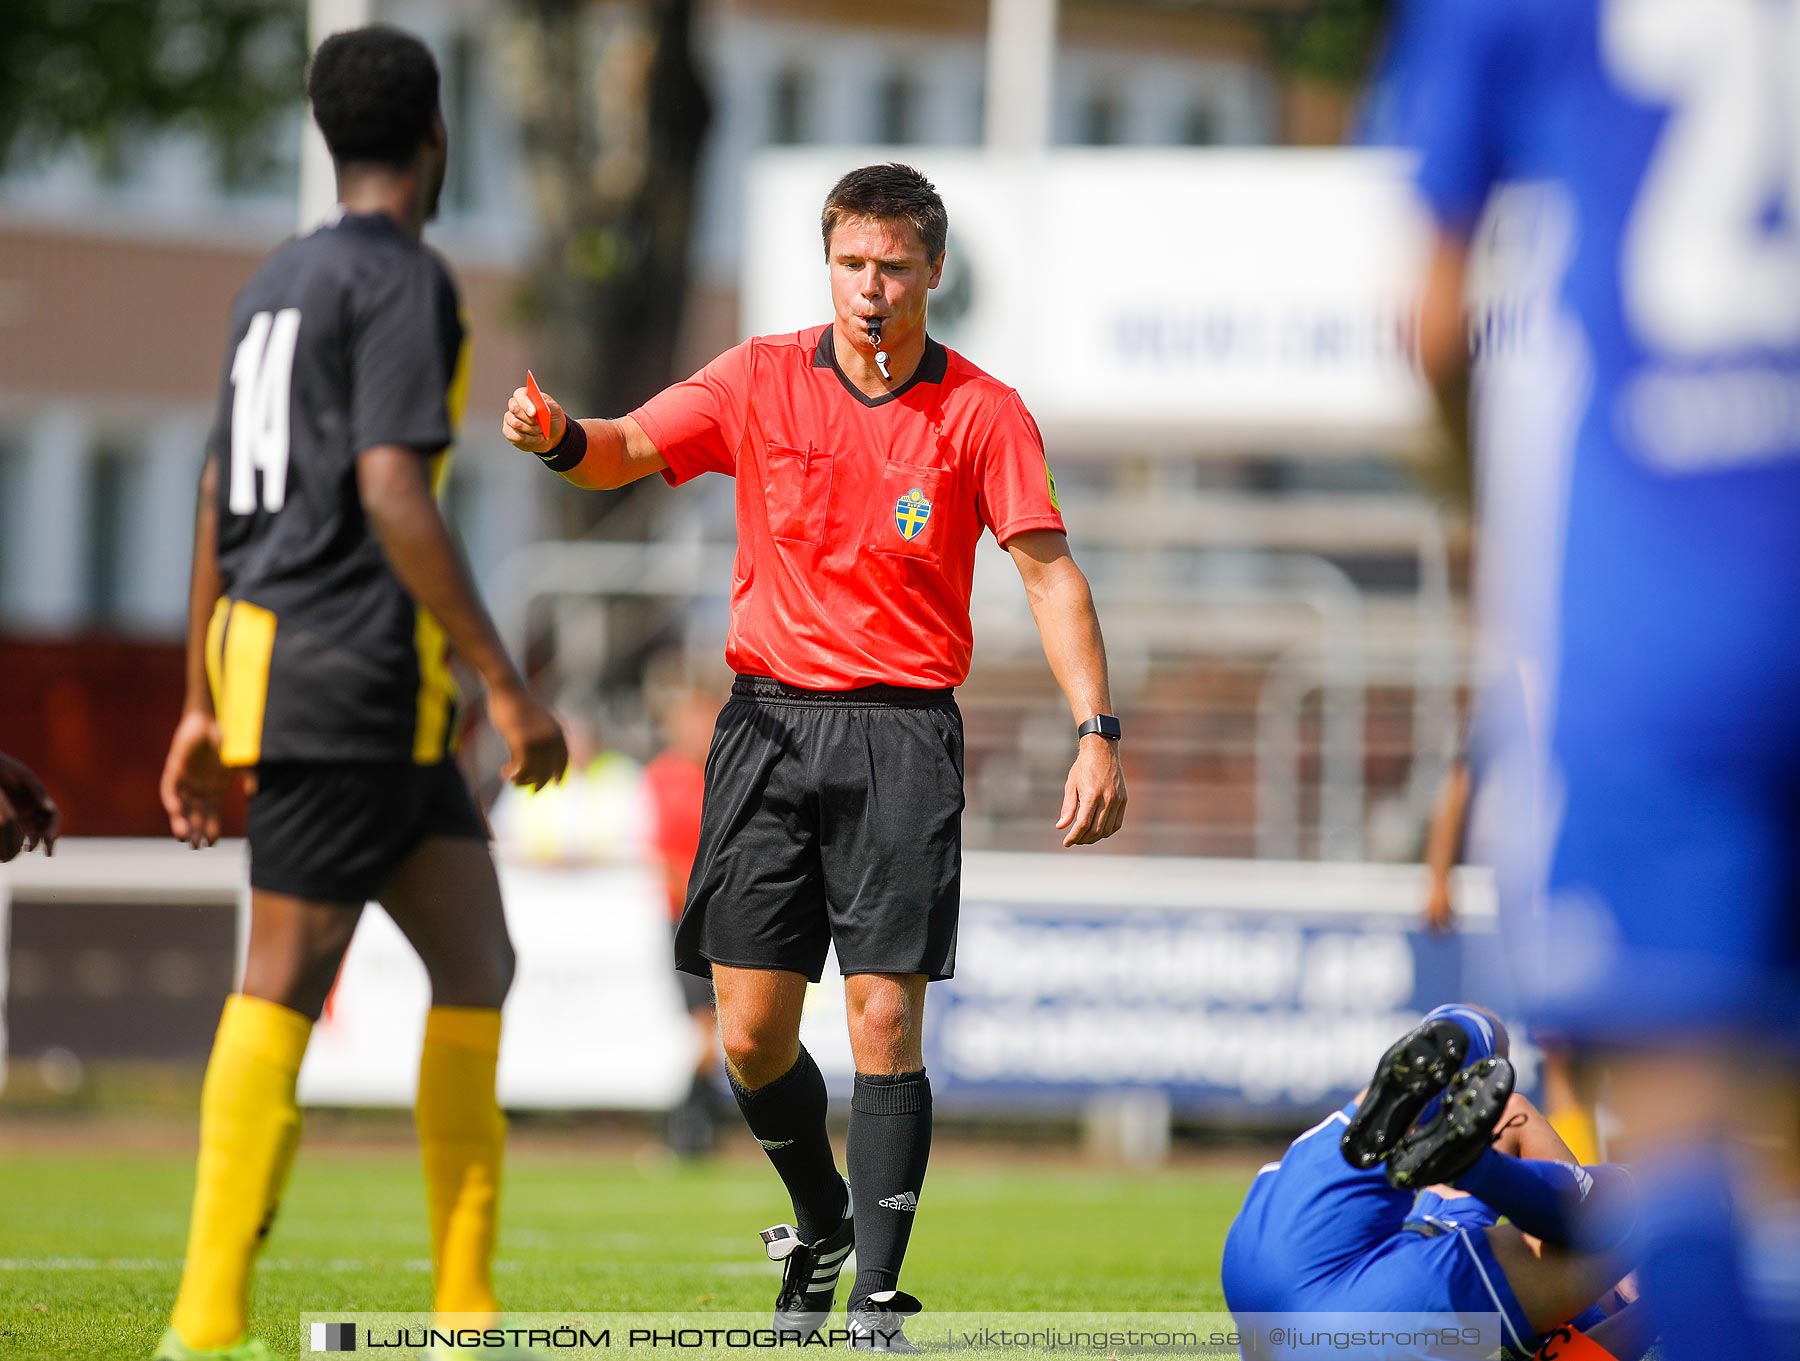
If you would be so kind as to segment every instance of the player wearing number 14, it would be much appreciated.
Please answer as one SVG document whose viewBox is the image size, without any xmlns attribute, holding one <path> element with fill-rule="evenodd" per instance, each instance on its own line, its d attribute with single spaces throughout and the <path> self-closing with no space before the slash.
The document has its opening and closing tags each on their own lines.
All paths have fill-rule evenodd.
<svg viewBox="0 0 1800 1361">
<path fill-rule="evenodd" d="M 187 694 L 160 791 L 174 835 L 198 848 L 219 836 L 219 805 L 229 769 L 254 770 L 248 834 L 251 885 L 249 943 L 240 991 L 226 1000 L 202 1091 L 199 1165 L 181 1286 L 157 1361 L 263 1361 L 270 1353 L 249 1331 L 250 1268 L 274 1220 L 298 1141 L 297 1071 L 365 904 L 377 900 L 419 952 L 431 985 L 415 1101 L 431 1230 L 435 1309 L 445 1314 L 492 1316 L 498 1308 L 490 1275 L 505 1124 L 495 1091 L 501 1016 L 514 965 L 484 823 L 451 756 L 456 723 L 445 646 L 450 642 L 488 685 L 490 718 L 509 748 L 513 781 L 538 786 L 561 775 L 567 757 L 559 726 L 529 694 L 478 598 L 436 503 L 462 401 L 465 341 L 451 276 L 420 238 L 443 183 L 447 153 L 434 59 L 415 37 L 380 26 L 333 34 L 315 54 L 307 85 L 313 112 L 334 159 L 340 206 L 329 222 L 277 248 L 242 289 L 232 311 L 220 408 L 201 477 L 189 619 Z"/>
</svg>

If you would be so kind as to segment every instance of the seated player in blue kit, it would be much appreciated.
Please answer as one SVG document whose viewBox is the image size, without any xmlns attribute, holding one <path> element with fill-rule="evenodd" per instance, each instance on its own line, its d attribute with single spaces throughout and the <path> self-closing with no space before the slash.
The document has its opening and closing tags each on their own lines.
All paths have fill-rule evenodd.
<svg viewBox="0 0 1800 1361">
<path fill-rule="evenodd" d="M 1366 1092 L 1294 1141 L 1281 1160 L 1260 1170 L 1227 1239 L 1222 1266 L 1223 1291 L 1232 1314 L 1499 1314 L 1502 1344 L 1512 1353 L 1529 1353 L 1551 1331 L 1572 1323 L 1622 1361 L 1638 1357 L 1648 1343 L 1630 1310 L 1608 1319 L 1623 1301 L 1614 1288 L 1629 1271 L 1630 1173 L 1614 1165 L 1582 1168 L 1529 1100 L 1514 1094 L 1507 1033 L 1496 1017 L 1477 1007 L 1454 1005 L 1439 1008 L 1388 1050 Z M 1576 1212 L 1584 1209 L 1620 1225 L 1603 1251 L 1570 1249 Z M 1303 1354 L 1250 1336 L 1244 1354 L 1252 1359 Z M 1403 1350 L 1382 1356 L 1435 1354 Z"/>
</svg>

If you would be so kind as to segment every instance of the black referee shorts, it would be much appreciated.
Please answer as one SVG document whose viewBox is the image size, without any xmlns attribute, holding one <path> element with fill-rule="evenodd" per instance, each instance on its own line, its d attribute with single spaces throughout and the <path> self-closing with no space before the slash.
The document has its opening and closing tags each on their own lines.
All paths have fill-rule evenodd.
<svg viewBox="0 0 1800 1361">
<path fill-rule="evenodd" d="M 793 971 L 818 981 L 830 945 L 843 973 L 919 973 L 938 980 L 953 974 L 960 889 L 960 816 L 964 806 L 962 720 L 950 691 L 875 686 L 844 692 L 806 692 L 763 677 L 739 677 L 718 720 L 707 764 L 700 845 L 676 939 L 676 963 L 683 972 L 710 975 L 712 964 Z"/>
<path fill-rule="evenodd" d="M 487 826 L 455 761 L 447 759 L 424 767 L 409 762 L 291 761 L 262 762 L 257 768 L 257 788 L 249 803 L 247 834 L 252 888 L 318 901 L 362 904 L 373 899 L 381 885 L 419 843 L 430 836 L 487 840 Z"/>
</svg>

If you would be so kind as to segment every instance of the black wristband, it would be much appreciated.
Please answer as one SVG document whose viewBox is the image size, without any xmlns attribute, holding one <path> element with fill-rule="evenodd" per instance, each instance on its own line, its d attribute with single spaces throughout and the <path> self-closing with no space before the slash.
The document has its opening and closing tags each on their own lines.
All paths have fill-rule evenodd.
<svg viewBox="0 0 1800 1361">
<path fill-rule="evenodd" d="M 546 468 L 558 473 L 566 472 L 578 466 L 585 458 L 588 442 L 585 430 L 579 421 L 565 417 L 565 431 L 558 443 L 549 450 L 537 455 Z"/>
</svg>

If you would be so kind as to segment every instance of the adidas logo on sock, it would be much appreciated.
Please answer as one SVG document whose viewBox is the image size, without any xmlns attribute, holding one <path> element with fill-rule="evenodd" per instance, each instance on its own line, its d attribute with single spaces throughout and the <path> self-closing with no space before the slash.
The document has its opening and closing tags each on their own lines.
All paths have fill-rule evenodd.
<svg viewBox="0 0 1800 1361">
<path fill-rule="evenodd" d="M 915 1193 L 910 1191 L 905 1191 L 896 1195 L 881 1199 L 877 1203 L 881 1206 L 898 1211 L 915 1213 L 917 1208 L 917 1197 Z"/>
<path fill-rule="evenodd" d="M 765 1151 L 776 1151 L 789 1146 L 795 1141 L 791 1140 L 765 1140 L 760 1138 L 756 1140 Z"/>
</svg>

